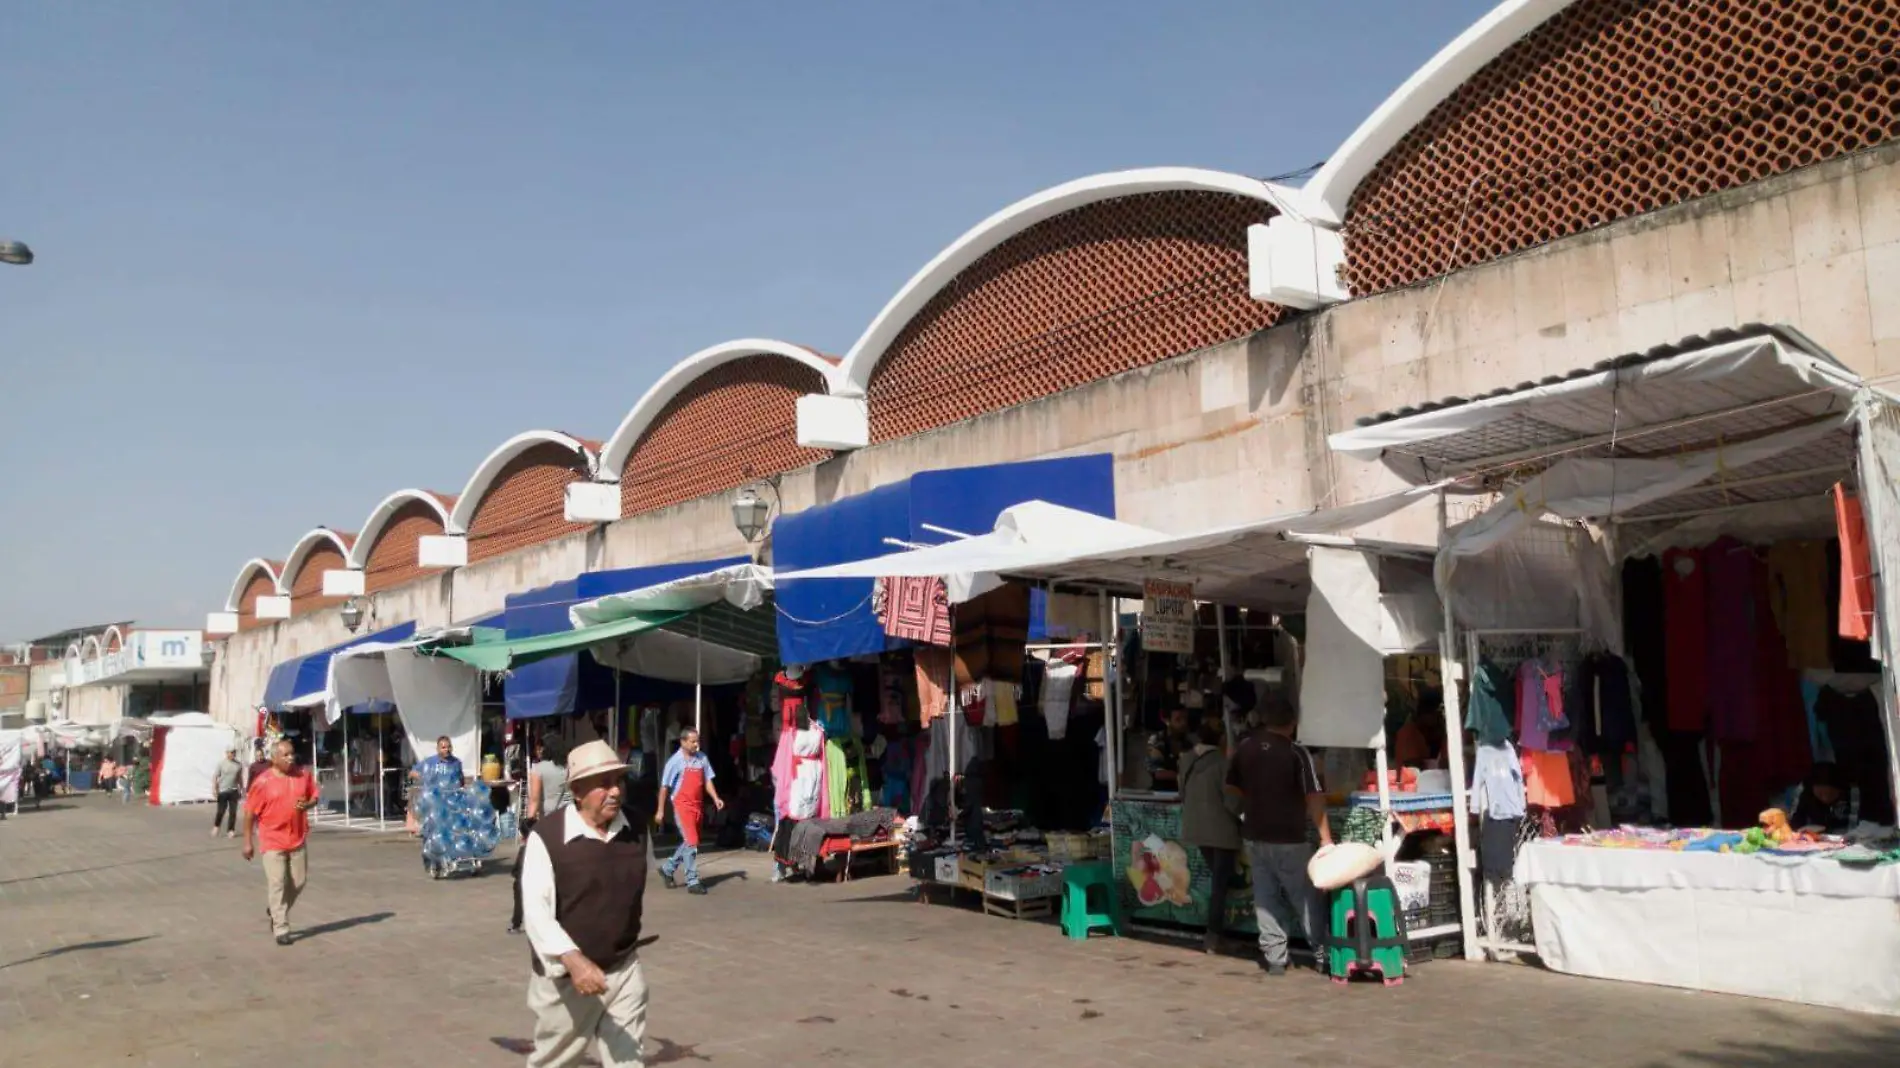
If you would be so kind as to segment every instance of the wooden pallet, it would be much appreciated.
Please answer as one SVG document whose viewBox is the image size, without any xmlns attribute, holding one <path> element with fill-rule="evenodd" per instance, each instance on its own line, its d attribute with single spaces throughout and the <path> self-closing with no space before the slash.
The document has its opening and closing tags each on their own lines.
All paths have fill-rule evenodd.
<svg viewBox="0 0 1900 1068">
<path fill-rule="evenodd" d="M 1045 897 L 1014 900 L 995 897 L 985 894 L 983 898 L 983 908 L 986 914 L 1017 920 L 1050 918 L 1053 914 L 1056 898 Z"/>
</svg>

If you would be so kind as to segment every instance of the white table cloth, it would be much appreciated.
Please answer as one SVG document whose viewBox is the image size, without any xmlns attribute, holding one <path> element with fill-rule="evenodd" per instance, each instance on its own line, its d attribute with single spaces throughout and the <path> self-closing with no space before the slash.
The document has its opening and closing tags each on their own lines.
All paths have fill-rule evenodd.
<svg viewBox="0 0 1900 1068">
<path fill-rule="evenodd" d="M 1530 891 L 1537 952 L 1549 968 L 1559 972 L 1785 1000 L 1900 1016 L 1900 865 L 1857 870 L 1823 859 L 1611 849 L 1533 841 L 1520 850 L 1514 878 Z"/>
</svg>

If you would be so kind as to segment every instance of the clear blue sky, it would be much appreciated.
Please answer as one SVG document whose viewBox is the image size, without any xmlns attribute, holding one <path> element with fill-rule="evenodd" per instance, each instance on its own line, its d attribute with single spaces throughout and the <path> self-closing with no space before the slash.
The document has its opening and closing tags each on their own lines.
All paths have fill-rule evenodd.
<svg viewBox="0 0 1900 1068">
<path fill-rule="evenodd" d="M 0 19 L 0 234 L 30 241 L 40 262 L 0 273 L 0 637 L 14 640 L 107 617 L 199 626 L 248 556 L 280 556 L 313 525 L 354 529 L 381 495 L 407 484 L 455 492 L 485 452 L 516 431 L 544 426 L 604 438 L 659 372 L 701 346 L 740 336 L 774 336 L 842 353 L 908 275 L 968 227 L 1013 200 L 1077 176 L 1142 165 L 1197 165 L 1266 177 L 1322 160 L 1403 78 L 1490 7 L 1490 0 L 1152 3 L 461 3 L 130 2 L 9 4 Z"/>
</svg>

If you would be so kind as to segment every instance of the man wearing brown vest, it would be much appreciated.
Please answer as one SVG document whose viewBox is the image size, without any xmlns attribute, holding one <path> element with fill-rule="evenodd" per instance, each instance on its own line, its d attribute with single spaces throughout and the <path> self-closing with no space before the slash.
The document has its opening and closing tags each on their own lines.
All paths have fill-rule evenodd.
<svg viewBox="0 0 1900 1068">
<path fill-rule="evenodd" d="M 526 1000 L 536 1015 L 535 1044 L 527 1068 L 555 1068 L 578 1063 L 590 1045 L 603 1068 L 641 1067 L 648 994 L 636 953 L 648 865 L 648 847 L 642 822 L 625 819 L 621 811 L 625 764 L 604 741 L 577 746 L 566 761 L 572 804 L 541 820 L 526 840 L 521 873 L 523 924 L 531 944 L 533 971 Z"/>
</svg>

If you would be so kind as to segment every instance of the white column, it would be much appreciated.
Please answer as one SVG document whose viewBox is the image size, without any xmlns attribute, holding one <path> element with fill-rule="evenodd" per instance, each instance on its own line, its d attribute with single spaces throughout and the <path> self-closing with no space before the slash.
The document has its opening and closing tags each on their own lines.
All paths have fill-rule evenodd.
<svg viewBox="0 0 1900 1068">
<path fill-rule="evenodd" d="M 1470 840 L 1464 755 L 1463 709 L 1458 700 L 1457 684 L 1466 672 L 1457 655 L 1455 622 L 1450 591 L 1450 577 L 1447 572 L 1438 582 L 1444 626 L 1440 638 L 1441 674 L 1446 720 L 1446 751 L 1451 781 L 1455 854 L 1460 911 L 1466 960 L 1483 960 L 1478 938 L 1472 878 L 1475 862 Z M 1442 560 L 1448 543 L 1448 507 L 1445 490 L 1438 493 L 1438 552 Z"/>
</svg>

